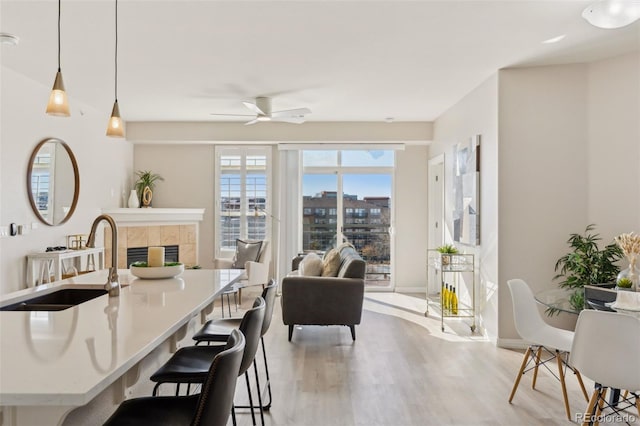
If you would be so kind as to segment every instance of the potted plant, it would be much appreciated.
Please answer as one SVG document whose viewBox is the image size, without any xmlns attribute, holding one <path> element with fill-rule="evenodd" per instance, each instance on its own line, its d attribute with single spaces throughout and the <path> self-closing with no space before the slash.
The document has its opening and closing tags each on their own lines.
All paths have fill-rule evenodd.
<svg viewBox="0 0 640 426">
<path fill-rule="evenodd" d="M 451 259 L 451 254 L 457 254 L 458 250 L 455 246 L 450 244 L 445 244 L 447 245 L 440 246 L 435 249 L 440 253 L 441 253 L 441 261 L 443 265 L 447 265 L 450 263 Z"/>
<path fill-rule="evenodd" d="M 138 179 L 135 183 L 135 188 L 140 199 L 140 206 L 151 206 L 151 195 L 157 181 L 164 181 L 163 177 L 150 171 L 144 171 L 140 170 L 135 173 Z M 145 190 L 148 194 L 145 198 Z"/>
<path fill-rule="evenodd" d="M 572 250 L 556 261 L 555 268 L 556 274 L 553 279 L 560 280 L 559 286 L 573 291 L 570 297 L 570 305 L 578 312 L 584 308 L 584 286 L 615 282 L 619 269 L 615 263 L 622 257 L 622 251 L 616 243 L 610 243 L 600 250 L 598 243 L 601 239 L 599 235 L 591 233 L 595 227 L 593 223 L 586 227 L 584 234 L 571 234 L 567 242 Z M 547 313 L 552 315 L 559 312 L 553 309 L 548 309 Z"/>
</svg>

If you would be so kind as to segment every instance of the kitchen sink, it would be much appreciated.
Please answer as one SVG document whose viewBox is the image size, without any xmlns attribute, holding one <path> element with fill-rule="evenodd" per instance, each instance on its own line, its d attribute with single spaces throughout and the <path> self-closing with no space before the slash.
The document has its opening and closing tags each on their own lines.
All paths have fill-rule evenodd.
<svg viewBox="0 0 640 426">
<path fill-rule="evenodd" d="M 60 311 L 85 302 L 108 293 L 105 289 L 70 289 L 68 288 L 59 290 L 40 296 L 35 297 L 16 303 L 1 307 L 0 311 Z"/>
</svg>

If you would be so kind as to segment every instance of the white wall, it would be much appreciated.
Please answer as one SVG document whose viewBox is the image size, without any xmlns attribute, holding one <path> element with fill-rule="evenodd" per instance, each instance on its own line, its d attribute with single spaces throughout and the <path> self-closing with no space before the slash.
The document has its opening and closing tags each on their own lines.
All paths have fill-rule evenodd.
<svg viewBox="0 0 640 426">
<path fill-rule="evenodd" d="M 214 250 L 214 182 L 215 174 L 214 145 L 135 145 L 134 152 L 134 170 L 149 170 L 162 176 L 165 180 L 157 182 L 153 194 L 152 207 L 179 208 L 205 208 L 204 220 L 199 224 L 199 244 L 198 263 L 204 268 L 213 268 Z"/>
<path fill-rule="evenodd" d="M 588 222 L 598 224 L 598 229 L 603 236 L 610 237 L 631 231 L 640 232 L 640 52 L 607 60 L 591 63 L 588 67 L 588 121 Z"/>
<path fill-rule="evenodd" d="M 500 130 L 499 157 L 500 167 L 499 244 L 500 248 L 499 267 L 499 337 L 506 340 L 519 338 L 513 323 L 511 299 L 505 282 L 512 278 L 523 278 L 535 292 L 557 285 L 553 282 L 555 261 L 567 251 L 566 241 L 571 232 L 582 232 L 588 224 L 587 203 L 587 69 L 585 65 L 566 65 L 503 70 L 499 72 L 499 124 Z"/>
<path fill-rule="evenodd" d="M 481 243 L 478 247 L 457 245 L 461 252 L 475 254 L 477 271 L 476 276 L 476 298 L 481 315 L 480 323 L 490 337 L 495 339 L 498 332 L 498 300 L 496 291 L 498 276 L 497 262 L 498 256 L 498 194 L 497 190 L 498 168 L 498 78 L 494 75 L 471 92 L 437 119 L 434 125 L 434 142 L 430 145 L 429 159 L 441 154 L 445 154 L 445 242 L 452 243 L 453 227 L 452 213 L 453 201 L 453 160 L 454 146 L 458 143 L 466 141 L 472 136 L 481 135 L 480 209 Z"/>
<path fill-rule="evenodd" d="M 132 146 L 127 140 L 106 138 L 105 134 L 107 121 L 110 111 L 110 99 L 105 99 L 105 110 L 98 111 L 83 104 L 70 94 L 71 117 L 65 118 L 47 116 L 44 111 L 48 100 L 50 88 L 36 83 L 2 66 L 1 79 L 0 144 L 0 225 L 6 226 L 11 222 L 24 225 L 38 223 L 38 228 L 25 235 L 0 239 L 0 293 L 5 294 L 25 287 L 26 257 L 28 252 L 44 250 L 48 246 L 66 245 L 66 236 L 70 234 L 88 234 L 93 220 L 100 212 L 103 207 L 122 207 L 122 198 L 128 191 L 128 181 L 132 171 Z M 52 227 L 39 223 L 30 207 L 28 199 L 26 177 L 28 162 L 32 151 L 38 142 L 47 137 L 55 137 L 63 140 L 69 145 L 77 160 L 80 173 L 80 191 L 77 209 L 69 221 L 61 226 Z"/>
<path fill-rule="evenodd" d="M 428 151 L 427 145 L 407 145 L 404 150 L 396 151 L 395 193 L 395 197 L 392 201 L 395 207 L 395 227 L 396 239 L 393 272 L 395 276 L 396 292 L 426 292 L 427 274 L 427 268 L 426 255 L 428 246 L 427 231 L 427 217 Z"/>
</svg>

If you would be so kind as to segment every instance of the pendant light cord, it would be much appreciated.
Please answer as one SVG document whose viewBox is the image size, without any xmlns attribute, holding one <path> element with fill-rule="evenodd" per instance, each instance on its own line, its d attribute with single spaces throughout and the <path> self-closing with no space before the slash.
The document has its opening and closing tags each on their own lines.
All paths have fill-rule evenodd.
<svg viewBox="0 0 640 426">
<path fill-rule="evenodd" d="M 118 83 L 118 0 L 115 0 L 115 100 L 117 103 Z"/>
<path fill-rule="evenodd" d="M 61 72 L 61 65 L 60 67 L 61 59 L 60 61 L 61 55 L 61 4 L 61 0 L 58 0 L 58 72 Z"/>
</svg>

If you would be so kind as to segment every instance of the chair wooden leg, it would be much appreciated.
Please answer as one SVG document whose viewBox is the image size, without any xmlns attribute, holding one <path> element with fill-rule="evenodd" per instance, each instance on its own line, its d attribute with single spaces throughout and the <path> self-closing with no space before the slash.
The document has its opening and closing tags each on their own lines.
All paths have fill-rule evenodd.
<svg viewBox="0 0 640 426">
<path fill-rule="evenodd" d="M 290 342 L 292 338 L 293 333 L 294 325 L 289 325 L 288 336 L 288 341 Z"/>
<path fill-rule="evenodd" d="M 601 389 L 595 388 L 590 399 L 588 405 L 584 414 L 584 421 L 582 426 L 588 426 L 591 422 L 592 417 L 594 413 L 595 406 L 599 399 L 600 395 Z"/>
<path fill-rule="evenodd" d="M 351 325 L 349 326 L 350 328 L 352 339 L 354 341 L 356 340 L 355 325 Z"/>
<path fill-rule="evenodd" d="M 533 356 L 533 351 L 530 346 L 525 353 L 521 366 L 515 380 L 508 402 L 511 403 L 514 397 L 519 384 L 522 377 L 530 355 Z"/>
<path fill-rule="evenodd" d="M 242 288 L 238 288 L 238 302 L 242 307 Z"/>
<path fill-rule="evenodd" d="M 589 399 L 588 394 L 584 385 L 581 375 L 578 370 L 574 369 L 574 372 L 576 376 L 584 396 L 586 401 L 590 400 Z"/>
<path fill-rule="evenodd" d="M 537 380 L 538 370 L 540 363 L 541 358 L 542 346 L 539 346 L 536 352 L 535 361 L 535 365 L 533 373 L 532 385 L 532 389 L 535 389 L 536 384 Z"/>
<path fill-rule="evenodd" d="M 599 418 L 604 408 L 604 405 L 606 400 L 606 396 L 609 389 L 610 388 L 604 387 L 602 387 L 596 408 L 595 416 L 593 424 L 594 426 L 598 426 L 599 424 L 598 418 Z"/>
<path fill-rule="evenodd" d="M 561 352 L 556 349 L 556 357 L 558 368 L 559 373 L 559 377 L 561 384 L 564 402 L 566 412 L 568 420 L 571 420 L 571 414 L 569 406 L 568 397 L 566 387 L 564 371 L 563 367 L 564 363 Z"/>
</svg>

